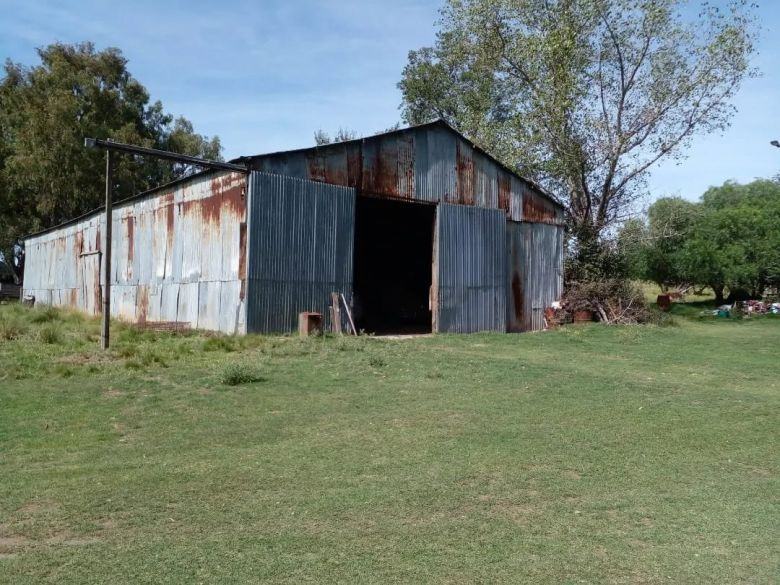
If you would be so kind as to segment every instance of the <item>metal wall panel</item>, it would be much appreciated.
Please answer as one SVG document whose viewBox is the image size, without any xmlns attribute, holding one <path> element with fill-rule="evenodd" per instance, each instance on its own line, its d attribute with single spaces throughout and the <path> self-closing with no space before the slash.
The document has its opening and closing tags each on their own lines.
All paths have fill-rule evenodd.
<svg viewBox="0 0 780 585">
<path fill-rule="evenodd" d="M 246 232 L 242 228 L 246 220 L 246 178 L 243 173 L 203 173 L 127 202 L 116 204 L 113 210 L 112 253 L 112 316 L 129 321 L 174 321 L 186 323 L 192 327 L 234 333 L 244 332 L 243 296 L 246 262 Z M 96 212 L 77 221 L 26 239 L 25 294 L 35 295 L 36 303 L 71 306 L 92 314 L 99 314 L 102 282 L 100 275 L 102 236 L 105 232 L 102 212 Z"/>
<path fill-rule="evenodd" d="M 510 171 L 445 124 L 439 122 L 340 143 L 323 145 L 307 149 L 247 157 L 246 163 L 255 170 L 356 188 L 360 194 L 398 199 L 448 203 L 503 210 L 509 220 L 559 224 L 563 222 L 562 209 L 529 182 Z"/>
<path fill-rule="evenodd" d="M 544 329 L 544 309 L 561 298 L 563 291 L 563 227 L 538 223 L 524 223 L 507 222 L 508 278 L 507 327 L 509 331 L 519 332 Z"/>
<path fill-rule="evenodd" d="M 437 209 L 435 244 L 435 269 L 434 330 L 438 332 L 468 333 L 482 331 L 495 331 L 504 332 L 506 328 L 506 219 L 502 211 L 456 205 L 442 204 Z"/>
<path fill-rule="evenodd" d="M 298 329 L 298 313 L 306 311 L 320 312 L 325 316 L 326 326 L 330 326 L 329 304 L 331 292 L 340 292 L 350 299 L 352 289 L 355 204 L 355 189 L 264 173 L 252 172 L 250 180 L 247 292 L 247 330 L 251 332 L 288 332 Z"/>
</svg>

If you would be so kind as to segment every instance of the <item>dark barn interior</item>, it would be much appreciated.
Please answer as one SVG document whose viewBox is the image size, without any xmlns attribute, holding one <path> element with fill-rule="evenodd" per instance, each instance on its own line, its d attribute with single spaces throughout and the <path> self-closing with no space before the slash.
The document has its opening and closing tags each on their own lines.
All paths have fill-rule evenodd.
<svg viewBox="0 0 780 585">
<path fill-rule="evenodd" d="M 358 196 L 356 206 L 354 259 L 353 308 L 356 327 L 370 333 L 385 334 L 428 333 L 432 332 L 432 319 L 429 304 L 429 292 L 432 281 L 432 264 L 435 206 Z"/>
</svg>

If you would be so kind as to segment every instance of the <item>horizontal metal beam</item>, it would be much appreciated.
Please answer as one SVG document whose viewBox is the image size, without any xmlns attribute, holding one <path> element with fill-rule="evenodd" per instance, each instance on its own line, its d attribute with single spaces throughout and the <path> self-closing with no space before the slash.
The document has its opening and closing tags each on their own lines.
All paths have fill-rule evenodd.
<svg viewBox="0 0 780 585">
<path fill-rule="evenodd" d="M 156 149 L 132 145 L 106 140 L 85 137 L 84 146 L 88 148 L 101 148 L 112 151 L 142 156 L 149 156 L 181 163 L 189 164 L 205 168 L 241 172 L 245 173 L 249 172 L 245 166 L 229 163 L 209 160 Z"/>
</svg>

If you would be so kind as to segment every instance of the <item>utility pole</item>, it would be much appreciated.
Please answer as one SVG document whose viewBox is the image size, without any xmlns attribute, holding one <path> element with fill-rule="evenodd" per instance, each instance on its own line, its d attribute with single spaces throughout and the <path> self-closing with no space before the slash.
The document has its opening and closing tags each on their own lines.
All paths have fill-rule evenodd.
<svg viewBox="0 0 780 585">
<path fill-rule="evenodd" d="M 112 198 L 113 168 L 112 151 L 107 149 L 105 154 L 106 158 L 105 197 L 105 219 L 104 240 L 102 248 L 103 252 L 103 272 L 102 305 L 101 350 L 108 350 L 110 343 L 110 311 L 111 283 L 112 215 Z"/>
</svg>

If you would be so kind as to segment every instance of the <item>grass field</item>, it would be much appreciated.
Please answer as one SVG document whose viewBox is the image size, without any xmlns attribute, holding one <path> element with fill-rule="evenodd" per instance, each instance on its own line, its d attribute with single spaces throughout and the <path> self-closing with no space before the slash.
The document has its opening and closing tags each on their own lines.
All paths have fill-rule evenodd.
<svg viewBox="0 0 780 585">
<path fill-rule="evenodd" d="M 777 583 L 780 575 L 780 496 L 778 441 L 780 430 L 780 318 L 744 321 L 679 319 L 676 326 L 612 327 L 594 325 L 538 334 L 441 336 L 401 340 L 370 338 L 312 339 L 154 334 L 117 326 L 114 347 L 106 356 L 97 351 L 98 324 L 73 314 L 0 306 L 0 583 L 226 583 Z"/>
</svg>

